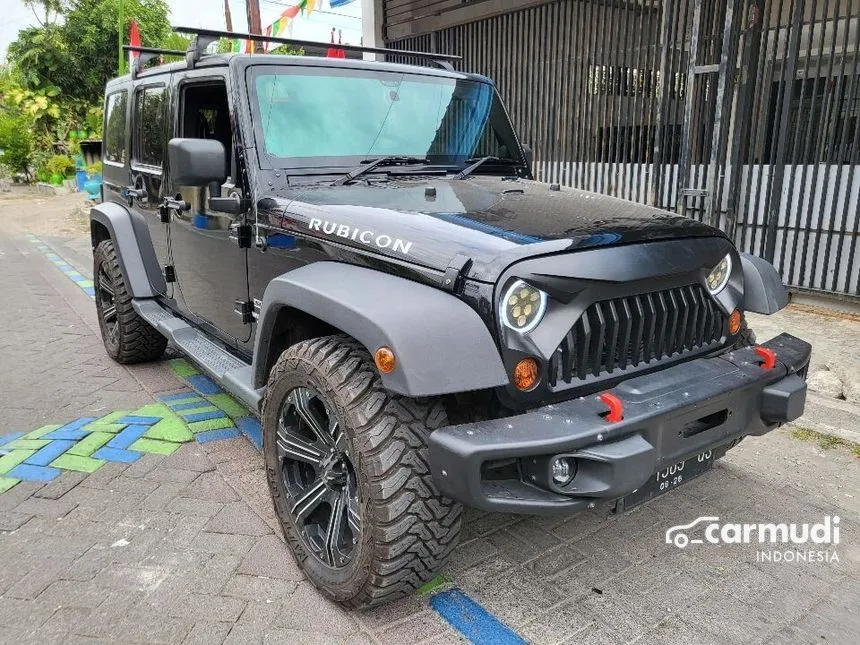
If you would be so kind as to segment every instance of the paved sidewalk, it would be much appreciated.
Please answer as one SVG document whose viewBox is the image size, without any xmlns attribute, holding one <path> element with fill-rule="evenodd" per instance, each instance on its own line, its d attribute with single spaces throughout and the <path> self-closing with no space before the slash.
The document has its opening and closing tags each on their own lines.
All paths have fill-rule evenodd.
<svg viewBox="0 0 860 645">
<path fill-rule="evenodd" d="M 529 518 L 468 512 L 461 542 L 444 574 L 455 585 L 525 639 L 537 643 L 856 643 L 860 625 L 860 462 L 849 450 L 795 440 L 788 429 L 742 442 L 711 474 L 620 517 L 602 507 L 571 518 Z M 0 643 L 385 643 L 458 642 L 460 637 L 421 594 L 368 612 L 345 612 L 322 598 L 300 574 L 281 540 L 256 448 L 245 437 L 202 443 L 192 440 L 169 455 L 145 454 L 132 464 L 107 463 L 92 474 L 65 472 L 48 483 L 22 482 L 0 496 Z M 189 384 L 165 362 L 128 369 L 110 362 L 102 350 L 91 300 L 20 235 L 0 232 L 1 309 L 0 436 L 152 404 L 167 394 L 188 391 Z M 757 545 L 691 545 L 682 550 L 664 543 L 666 529 L 706 515 L 719 516 L 722 522 L 820 522 L 826 514 L 840 516 L 838 563 L 757 562 Z"/>
</svg>

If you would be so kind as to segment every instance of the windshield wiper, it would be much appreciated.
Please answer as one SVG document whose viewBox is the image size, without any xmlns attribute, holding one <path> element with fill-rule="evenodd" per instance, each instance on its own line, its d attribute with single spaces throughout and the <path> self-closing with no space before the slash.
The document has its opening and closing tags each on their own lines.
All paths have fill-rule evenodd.
<svg viewBox="0 0 860 645">
<path fill-rule="evenodd" d="M 387 165 L 426 164 L 430 161 L 425 158 L 406 156 L 386 156 L 371 161 L 367 160 L 361 161 L 362 165 L 355 168 L 347 174 L 334 182 L 333 185 L 345 185 L 365 174 L 380 166 Z"/>
<path fill-rule="evenodd" d="M 518 164 L 517 161 L 510 159 L 504 159 L 494 156 L 483 156 L 485 157 L 465 159 L 465 163 L 472 164 L 465 168 L 454 177 L 454 179 L 462 180 L 469 176 L 475 170 L 485 163 L 490 162 L 510 164 Z"/>
</svg>

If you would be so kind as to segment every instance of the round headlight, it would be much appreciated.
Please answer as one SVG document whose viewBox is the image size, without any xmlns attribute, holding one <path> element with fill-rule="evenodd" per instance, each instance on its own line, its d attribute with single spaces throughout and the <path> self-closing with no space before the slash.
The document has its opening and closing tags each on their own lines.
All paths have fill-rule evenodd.
<svg viewBox="0 0 860 645">
<path fill-rule="evenodd" d="M 534 329 L 540 322 L 545 312 L 547 299 L 547 294 L 521 280 L 517 280 L 507 290 L 500 304 L 500 313 L 502 322 L 506 327 L 521 333 L 525 333 Z"/>
<path fill-rule="evenodd" d="M 711 294 L 715 295 L 721 291 L 727 284 L 731 270 L 731 258 L 728 253 L 713 269 L 706 278 L 708 288 Z"/>
</svg>

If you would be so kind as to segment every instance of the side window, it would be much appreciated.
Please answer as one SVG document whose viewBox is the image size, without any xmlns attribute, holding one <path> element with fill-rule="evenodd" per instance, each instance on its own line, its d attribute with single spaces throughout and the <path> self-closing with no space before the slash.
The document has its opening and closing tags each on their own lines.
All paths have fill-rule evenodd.
<svg viewBox="0 0 860 645">
<path fill-rule="evenodd" d="M 163 87 L 149 87 L 138 91 L 136 95 L 135 117 L 134 121 L 137 125 L 135 132 L 134 161 L 139 164 L 161 168 L 163 155 L 165 135 L 165 103 L 167 95 Z"/>
<path fill-rule="evenodd" d="M 126 139 L 126 114 L 128 99 L 128 93 L 124 90 L 108 96 L 106 104 L 104 138 L 104 159 L 109 162 L 121 164 L 125 164 L 127 160 Z"/>
</svg>

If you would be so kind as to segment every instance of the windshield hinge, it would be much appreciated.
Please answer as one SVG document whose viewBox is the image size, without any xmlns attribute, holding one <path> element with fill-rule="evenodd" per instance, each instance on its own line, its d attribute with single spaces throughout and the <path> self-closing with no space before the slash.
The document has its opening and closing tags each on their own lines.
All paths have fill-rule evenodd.
<svg viewBox="0 0 860 645">
<path fill-rule="evenodd" d="M 458 253 L 449 263 L 444 274 L 442 288 L 447 291 L 454 293 L 461 293 L 463 288 L 464 274 L 472 264 L 472 259 L 464 254 Z"/>
</svg>

